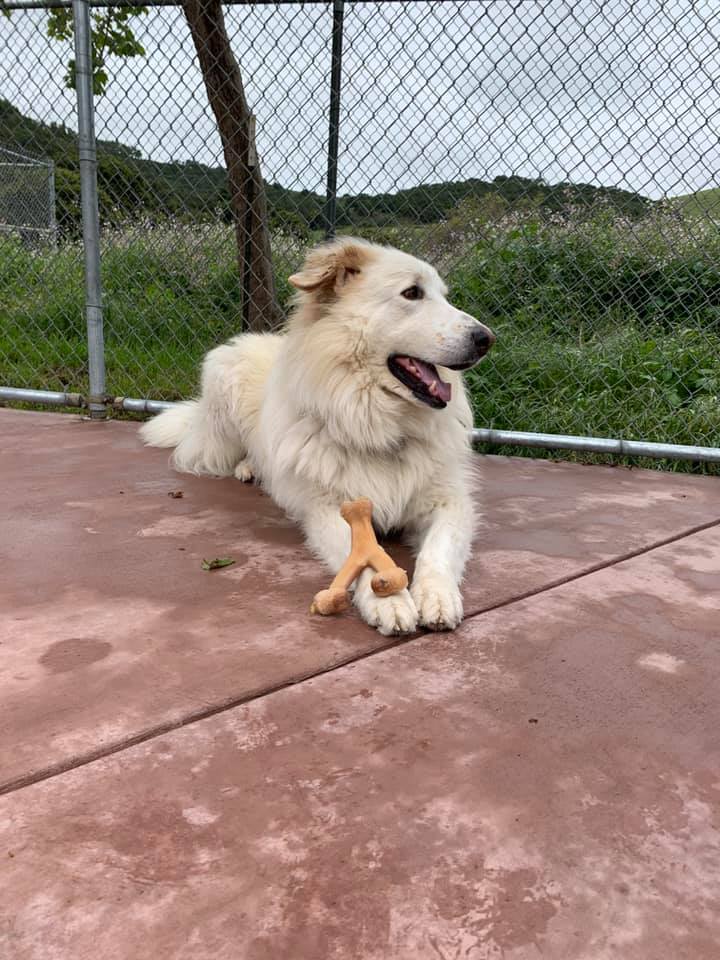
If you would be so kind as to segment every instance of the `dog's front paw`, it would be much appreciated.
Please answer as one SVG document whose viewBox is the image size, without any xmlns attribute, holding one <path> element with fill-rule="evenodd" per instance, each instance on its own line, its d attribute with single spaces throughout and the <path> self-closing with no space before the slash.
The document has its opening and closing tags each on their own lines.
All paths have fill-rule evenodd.
<svg viewBox="0 0 720 960">
<path fill-rule="evenodd" d="M 435 575 L 429 575 L 414 580 L 411 589 L 411 594 L 418 612 L 419 623 L 433 631 L 454 630 L 463 620 L 463 605 L 460 591 L 453 579 Z"/>
<path fill-rule="evenodd" d="M 240 480 L 244 483 L 251 483 L 254 481 L 255 477 L 254 471 L 251 463 L 249 459 L 243 459 L 236 467 L 234 473 L 236 478 Z"/>
<path fill-rule="evenodd" d="M 397 594 L 387 597 L 376 596 L 372 591 L 362 590 L 355 594 L 355 602 L 363 619 L 370 625 L 376 627 L 380 633 L 386 636 L 397 635 L 414 632 L 417 628 L 418 616 L 416 608 L 408 590 L 406 588 Z"/>
</svg>

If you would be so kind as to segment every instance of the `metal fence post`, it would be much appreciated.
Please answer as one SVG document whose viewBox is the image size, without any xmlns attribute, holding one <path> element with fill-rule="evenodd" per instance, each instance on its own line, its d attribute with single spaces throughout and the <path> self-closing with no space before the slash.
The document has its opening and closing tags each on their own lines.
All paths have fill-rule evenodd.
<svg viewBox="0 0 720 960">
<path fill-rule="evenodd" d="M 325 224 L 325 237 L 329 240 L 334 238 L 336 230 L 336 211 L 337 177 L 339 142 L 339 126 L 342 62 L 344 0 L 334 0 L 333 9 L 333 20 L 329 125 L 326 201 L 324 214 Z"/>
<path fill-rule="evenodd" d="M 57 247 L 58 232 L 57 227 L 56 204 L 55 169 L 54 161 L 50 161 L 48 167 L 48 190 L 49 212 L 49 228 L 51 237 L 51 241 L 53 248 Z"/>
<path fill-rule="evenodd" d="M 254 170 L 257 165 L 256 140 L 256 127 L 255 116 L 251 114 L 248 123 L 248 154 L 246 159 L 247 171 L 247 205 L 244 228 L 245 239 L 243 257 L 242 296 L 242 329 L 246 332 L 249 328 L 252 291 L 251 287 L 252 275 L 251 265 L 252 261 L 252 248 L 253 244 L 252 233 L 253 207 L 255 200 L 255 191 Z"/>
<path fill-rule="evenodd" d="M 102 296 L 100 268 L 100 241 L 96 146 L 95 136 L 90 11 L 90 0 L 72 0 L 74 31 L 76 86 L 78 114 L 78 135 L 85 279 L 85 306 L 87 333 L 89 380 L 89 409 L 91 419 L 103 419 L 108 415 L 105 400 L 105 371 Z"/>
</svg>

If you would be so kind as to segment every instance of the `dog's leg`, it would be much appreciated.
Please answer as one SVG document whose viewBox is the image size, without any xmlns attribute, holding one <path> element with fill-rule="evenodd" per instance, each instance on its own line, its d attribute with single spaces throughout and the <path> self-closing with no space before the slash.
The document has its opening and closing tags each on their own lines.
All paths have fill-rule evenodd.
<svg viewBox="0 0 720 960">
<path fill-rule="evenodd" d="M 371 582 L 374 573 L 373 569 L 366 569 L 358 578 L 355 585 L 354 602 L 362 617 L 368 624 L 377 628 L 382 635 L 391 635 L 413 632 L 417 625 L 417 610 L 408 590 L 404 589 L 399 593 L 389 597 L 379 597 L 372 591 Z M 323 504 L 314 508 L 306 514 L 303 524 L 308 546 L 312 552 L 328 566 L 333 574 L 339 571 L 349 556 L 351 548 L 350 527 L 340 515 L 339 505 Z"/>
<path fill-rule="evenodd" d="M 463 617 L 463 605 L 459 586 L 470 551 L 473 529 L 473 514 L 472 503 L 467 495 L 459 492 L 454 496 L 445 496 L 413 522 L 418 550 L 414 576 L 410 591 L 418 611 L 420 624 L 433 630 L 451 630 L 458 626 Z"/>
</svg>

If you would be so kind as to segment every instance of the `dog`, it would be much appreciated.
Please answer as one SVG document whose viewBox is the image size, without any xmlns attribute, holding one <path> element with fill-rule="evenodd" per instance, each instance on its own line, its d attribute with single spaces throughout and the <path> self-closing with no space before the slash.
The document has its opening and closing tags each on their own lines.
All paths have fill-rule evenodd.
<svg viewBox="0 0 720 960">
<path fill-rule="evenodd" d="M 200 399 L 182 402 L 145 423 L 140 431 L 146 445 L 174 448 L 171 464 L 181 472 L 258 481 L 287 515 L 302 526 L 308 547 L 335 574 L 350 552 L 350 530 L 338 511 L 343 501 L 368 496 L 374 504 L 373 521 L 380 534 L 402 529 L 415 551 L 416 563 L 411 587 L 391 597 L 376 597 L 371 588 L 371 569 L 362 573 L 355 583 L 354 602 L 363 619 L 384 635 L 412 633 L 420 626 L 435 630 L 453 630 L 463 619 L 460 585 L 473 537 L 474 514 L 470 491 L 472 414 L 461 375 L 487 354 L 495 339 L 491 329 L 447 302 L 447 289 L 433 266 L 401 251 L 344 236 L 310 251 L 300 271 L 288 279 L 296 291 L 293 309 L 284 331 L 278 334 L 242 334 L 209 352 L 203 361 Z"/>
</svg>

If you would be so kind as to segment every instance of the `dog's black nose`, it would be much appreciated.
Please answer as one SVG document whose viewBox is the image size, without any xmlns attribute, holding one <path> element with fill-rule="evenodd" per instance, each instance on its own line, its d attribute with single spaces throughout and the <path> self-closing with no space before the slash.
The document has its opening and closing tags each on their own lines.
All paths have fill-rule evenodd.
<svg viewBox="0 0 720 960">
<path fill-rule="evenodd" d="M 490 349 L 495 341 L 495 337 L 489 329 L 479 324 L 473 330 L 471 335 L 474 347 L 478 357 L 484 356 Z"/>
</svg>

